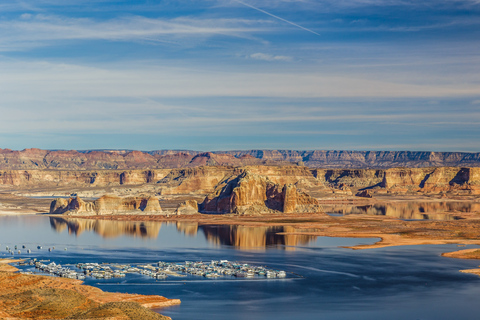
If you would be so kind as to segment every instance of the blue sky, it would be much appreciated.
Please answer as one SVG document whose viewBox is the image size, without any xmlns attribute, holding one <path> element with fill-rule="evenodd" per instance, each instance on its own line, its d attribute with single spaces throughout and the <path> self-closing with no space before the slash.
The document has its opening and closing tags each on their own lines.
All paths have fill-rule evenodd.
<svg viewBox="0 0 480 320">
<path fill-rule="evenodd" d="M 150 150 L 161 149 L 225 150 L 240 149 L 302 149 L 480 151 L 480 0 L 425 1 L 403 0 L 241 0 L 168 1 L 52 0 L 0 1 L 0 147 L 15 149 L 34 147 L 49 149 L 97 149 L 101 148 Z"/>
</svg>

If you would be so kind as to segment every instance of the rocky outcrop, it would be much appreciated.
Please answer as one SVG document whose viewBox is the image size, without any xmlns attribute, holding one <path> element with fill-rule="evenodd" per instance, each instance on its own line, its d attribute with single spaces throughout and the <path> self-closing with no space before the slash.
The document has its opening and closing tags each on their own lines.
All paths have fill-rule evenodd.
<svg viewBox="0 0 480 320">
<path fill-rule="evenodd" d="M 253 214 L 267 212 L 320 212 L 321 210 L 317 200 L 303 193 L 297 192 L 295 185 L 282 185 L 276 184 L 266 177 L 246 171 L 236 177 L 231 177 L 219 184 L 214 192 L 206 197 L 200 206 L 201 212 L 229 213 L 244 214 Z"/>
<path fill-rule="evenodd" d="M 158 198 L 154 197 L 131 197 L 123 198 L 112 195 L 105 195 L 92 202 L 86 202 L 78 197 L 66 199 L 60 198 L 53 200 L 50 207 L 50 214 L 79 215 L 101 215 L 124 214 L 165 214 L 162 210 Z"/>
<path fill-rule="evenodd" d="M 171 170 L 169 174 L 162 179 L 158 181 L 157 185 L 161 188 L 161 195 L 188 194 L 208 194 L 213 192 L 219 183 L 242 174 L 247 171 L 253 174 L 268 177 L 270 181 L 281 185 L 288 184 L 295 184 L 299 186 L 306 187 L 323 186 L 323 182 L 313 176 L 312 172 L 309 168 L 296 166 L 249 166 L 243 167 L 221 166 L 204 166 L 204 167 L 180 169 Z"/>
<path fill-rule="evenodd" d="M 189 215 L 198 214 L 199 212 L 198 205 L 197 201 L 193 200 L 187 200 L 179 205 L 175 211 L 175 214 L 178 215 Z"/>
<path fill-rule="evenodd" d="M 84 202 L 80 197 L 71 198 L 67 199 L 63 198 L 57 198 L 51 202 L 50 210 L 50 214 L 80 213 L 84 212 L 87 213 L 91 213 L 95 211 L 94 204 L 90 202 Z"/>
<path fill-rule="evenodd" d="M 373 198 L 372 194 L 367 190 L 362 190 L 364 191 L 361 191 L 355 194 L 356 197 L 369 198 Z"/>
<path fill-rule="evenodd" d="M 161 194 L 164 195 L 187 194 L 193 193 L 202 194 L 207 194 L 213 191 L 218 183 L 227 177 L 237 172 L 235 168 L 227 166 L 221 167 L 202 167 L 194 168 L 176 169 L 172 170 L 162 179 L 157 182 L 158 186 L 161 187 Z"/>
<path fill-rule="evenodd" d="M 398 189 L 403 189 L 411 191 L 418 191 L 439 193 L 440 192 L 460 190 L 469 190 L 475 193 L 480 185 L 480 176 L 479 174 L 480 168 L 465 168 L 444 167 L 440 168 L 425 168 L 409 169 L 403 168 L 386 170 L 381 186 L 387 189 L 393 190 Z"/>
<path fill-rule="evenodd" d="M 351 187 L 362 188 L 374 186 L 381 184 L 385 175 L 385 170 L 361 169 L 313 169 L 312 172 L 314 176 L 320 180 L 325 182 L 325 184 L 337 187 L 341 185 L 345 185 Z"/>
</svg>

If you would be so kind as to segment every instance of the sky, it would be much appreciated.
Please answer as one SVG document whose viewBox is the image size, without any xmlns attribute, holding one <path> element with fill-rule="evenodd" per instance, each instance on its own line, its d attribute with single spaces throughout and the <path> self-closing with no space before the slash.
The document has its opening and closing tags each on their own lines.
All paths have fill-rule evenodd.
<svg viewBox="0 0 480 320">
<path fill-rule="evenodd" d="M 334 150 L 388 150 L 480 152 L 480 0 L 204 0 L 162 1 L 68 0 L 2 0 L 0 4 L 0 147 L 18 150 L 34 147 L 45 149 L 134 149 L 138 150 L 183 149 L 210 151 L 255 149 Z"/>
</svg>

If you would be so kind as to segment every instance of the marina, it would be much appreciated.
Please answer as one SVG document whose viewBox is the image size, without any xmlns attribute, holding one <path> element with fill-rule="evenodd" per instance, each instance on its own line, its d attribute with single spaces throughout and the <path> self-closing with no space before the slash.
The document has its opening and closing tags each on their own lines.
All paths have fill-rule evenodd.
<svg viewBox="0 0 480 320">
<path fill-rule="evenodd" d="M 98 279 L 125 278 L 127 274 L 138 274 L 158 280 L 162 280 L 168 277 L 185 277 L 188 275 L 213 279 L 221 277 L 227 277 L 240 279 L 251 278 L 265 278 L 269 279 L 278 278 L 287 278 L 287 273 L 282 270 L 275 270 L 262 266 L 249 265 L 245 263 L 233 262 L 226 260 L 213 260 L 209 262 L 196 262 L 186 261 L 182 263 L 175 263 L 159 261 L 157 264 L 128 264 L 106 263 L 81 263 L 61 265 L 53 262 L 35 259 L 21 262 L 16 265 L 24 269 L 23 273 L 32 274 L 31 267 L 34 267 L 39 273 L 54 276 L 83 280 L 87 277 Z"/>
</svg>

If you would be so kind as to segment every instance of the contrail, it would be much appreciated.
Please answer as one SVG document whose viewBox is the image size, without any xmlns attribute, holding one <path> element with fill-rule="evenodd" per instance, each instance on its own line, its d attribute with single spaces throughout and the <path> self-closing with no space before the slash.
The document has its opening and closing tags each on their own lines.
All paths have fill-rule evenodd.
<svg viewBox="0 0 480 320">
<path fill-rule="evenodd" d="M 320 36 L 320 34 L 310 29 L 306 28 L 288 20 L 282 18 L 273 14 L 256 7 L 252 5 L 246 3 L 239 0 L 234 0 L 234 1 L 258 11 L 268 15 L 277 19 L 285 22 L 292 25 L 309 32 L 314 34 Z"/>
</svg>

